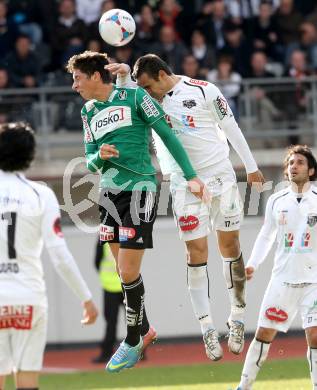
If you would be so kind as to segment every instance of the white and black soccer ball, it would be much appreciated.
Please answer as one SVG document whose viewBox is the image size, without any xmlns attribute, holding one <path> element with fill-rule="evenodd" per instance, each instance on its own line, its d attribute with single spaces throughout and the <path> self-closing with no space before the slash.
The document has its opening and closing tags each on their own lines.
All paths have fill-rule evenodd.
<svg viewBox="0 0 317 390">
<path fill-rule="evenodd" d="M 136 29 L 136 25 L 134 20 L 132 16 L 126 11 L 121 9 L 111 9 L 103 14 L 99 22 L 99 32 L 103 40 L 110 45 L 115 46 L 123 46 L 129 43 L 133 38 L 135 34 Z"/>
</svg>

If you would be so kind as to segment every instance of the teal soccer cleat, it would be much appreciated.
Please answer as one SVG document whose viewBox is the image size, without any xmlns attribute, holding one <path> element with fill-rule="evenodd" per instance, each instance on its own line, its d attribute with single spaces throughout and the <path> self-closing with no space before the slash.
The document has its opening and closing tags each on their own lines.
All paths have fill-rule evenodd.
<svg viewBox="0 0 317 390">
<path fill-rule="evenodd" d="M 132 368 L 140 359 L 142 354 L 143 348 L 143 341 L 141 337 L 139 344 L 135 346 L 131 346 L 124 341 L 122 342 L 117 350 L 111 358 L 108 363 L 106 367 L 106 371 L 111 372 L 109 373 L 119 372 L 123 369 L 128 368 Z"/>
</svg>

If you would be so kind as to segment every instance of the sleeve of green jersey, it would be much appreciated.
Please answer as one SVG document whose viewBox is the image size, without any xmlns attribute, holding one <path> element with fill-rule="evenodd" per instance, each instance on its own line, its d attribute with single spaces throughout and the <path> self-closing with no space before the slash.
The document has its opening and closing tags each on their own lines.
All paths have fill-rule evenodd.
<svg viewBox="0 0 317 390">
<path fill-rule="evenodd" d="M 90 128 L 88 117 L 85 107 L 84 107 L 81 112 L 82 121 L 83 125 L 84 137 L 85 155 L 87 164 L 87 167 L 90 171 L 95 172 L 103 167 L 105 161 L 101 159 L 99 155 L 99 149 L 97 143 L 96 143 Z"/>
<path fill-rule="evenodd" d="M 178 139 L 173 133 L 164 118 L 161 118 L 151 125 L 155 131 L 160 137 L 171 154 L 175 160 L 184 172 L 184 177 L 189 180 L 197 176 L 196 172 L 192 166 L 187 154 L 185 150 L 182 145 Z"/>
<path fill-rule="evenodd" d="M 158 103 L 153 99 L 151 97 L 145 90 L 140 87 L 137 87 L 135 95 L 135 100 L 136 108 L 141 117 L 148 125 L 153 126 L 151 125 L 166 114 L 164 112 Z"/>
</svg>

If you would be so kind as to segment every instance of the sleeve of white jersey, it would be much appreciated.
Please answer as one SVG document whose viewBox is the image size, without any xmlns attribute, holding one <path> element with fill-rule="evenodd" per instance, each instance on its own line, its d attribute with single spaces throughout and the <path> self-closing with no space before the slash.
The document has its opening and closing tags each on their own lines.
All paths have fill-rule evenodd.
<svg viewBox="0 0 317 390">
<path fill-rule="evenodd" d="M 252 250 L 252 252 L 246 266 L 248 267 L 252 267 L 256 270 L 260 264 L 264 261 L 273 245 L 274 241 L 276 237 L 277 230 L 273 215 L 273 200 L 271 195 L 267 203 L 264 223 L 258 235 Z"/>
<path fill-rule="evenodd" d="M 43 200 L 42 229 L 43 239 L 51 260 L 56 270 L 66 283 L 79 298 L 83 302 L 90 300 L 92 295 L 86 283 L 83 278 L 75 261 L 67 246 L 62 232 L 60 223 L 61 217 L 59 206 L 55 195 L 51 189 L 44 188 L 42 200 Z"/>
<path fill-rule="evenodd" d="M 206 98 L 208 108 L 212 113 L 215 120 L 223 131 L 233 147 L 241 159 L 245 167 L 248 174 L 259 170 L 248 145 L 243 134 L 236 121 L 226 99 L 217 87 L 213 84 L 209 84 L 206 89 L 207 93 Z"/>
<path fill-rule="evenodd" d="M 129 73 L 123 76 L 118 74 L 116 80 L 116 86 L 119 88 L 133 88 L 137 87 L 137 83 L 136 82 L 132 80 L 130 71 Z"/>
</svg>

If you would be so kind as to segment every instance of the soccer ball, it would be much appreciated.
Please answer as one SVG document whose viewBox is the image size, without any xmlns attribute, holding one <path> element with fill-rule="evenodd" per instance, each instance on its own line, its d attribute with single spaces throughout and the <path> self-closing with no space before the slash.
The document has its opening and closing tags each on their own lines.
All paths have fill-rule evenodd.
<svg viewBox="0 0 317 390">
<path fill-rule="evenodd" d="M 123 10 L 119 9 L 111 9 L 103 14 L 99 22 L 99 32 L 103 40 L 110 45 L 115 46 L 123 46 L 129 43 L 133 38 L 135 34 L 136 27 L 135 22 L 132 16 L 127 12 Z"/>
</svg>

